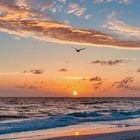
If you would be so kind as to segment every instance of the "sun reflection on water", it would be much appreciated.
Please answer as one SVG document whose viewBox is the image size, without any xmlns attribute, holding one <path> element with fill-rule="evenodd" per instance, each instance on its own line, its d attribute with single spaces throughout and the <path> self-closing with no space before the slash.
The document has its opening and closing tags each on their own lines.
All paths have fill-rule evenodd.
<svg viewBox="0 0 140 140">
<path fill-rule="evenodd" d="M 75 133 L 75 136 L 79 136 L 80 134 L 77 130 Z"/>
</svg>

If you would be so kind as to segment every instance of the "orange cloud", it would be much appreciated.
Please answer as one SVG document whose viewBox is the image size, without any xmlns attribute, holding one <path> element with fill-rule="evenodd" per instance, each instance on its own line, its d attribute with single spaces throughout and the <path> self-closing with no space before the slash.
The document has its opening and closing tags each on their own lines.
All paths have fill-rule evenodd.
<svg viewBox="0 0 140 140">
<path fill-rule="evenodd" d="M 0 3 L 0 11 L 2 11 L 2 16 L 0 16 L 0 30 L 1 32 L 5 32 L 22 37 L 29 37 L 46 41 L 61 43 L 87 45 L 99 47 L 108 47 L 129 48 L 140 48 L 140 41 L 121 40 L 114 37 L 114 36 L 99 32 L 94 30 L 90 30 L 74 29 L 73 27 L 63 24 L 57 22 L 51 21 L 50 17 L 49 17 L 40 11 L 35 11 L 37 10 L 33 9 L 24 2 L 26 1 L 19 1 L 23 3 L 18 4 L 13 2 L 14 3 L 12 3 L 7 0 L 1 0 Z M 18 6 L 22 4 L 24 6 Z"/>
</svg>

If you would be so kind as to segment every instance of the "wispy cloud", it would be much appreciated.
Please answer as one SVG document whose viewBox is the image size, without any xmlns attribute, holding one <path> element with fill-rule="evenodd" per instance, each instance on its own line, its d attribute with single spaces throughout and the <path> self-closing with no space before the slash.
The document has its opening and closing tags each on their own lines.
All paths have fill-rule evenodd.
<svg viewBox="0 0 140 140">
<path fill-rule="evenodd" d="M 94 84 L 92 85 L 95 90 L 99 89 L 101 86 L 103 82 L 102 78 L 98 76 L 96 76 L 89 79 L 90 82 L 94 82 Z"/>
<path fill-rule="evenodd" d="M 83 15 L 86 10 L 85 6 L 84 8 L 80 7 L 80 5 L 76 3 L 71 3 L 68 8 L 67 13 L 69 14 L 73 14 L 77 16 L 79 16 Z"/>
<path fill-rule="evenodd" d="M 111 20 L 105 25 L 104 26 L 104 27 L 112 32 L 125 36 L 123 37 L 127 39 L 131 40 L 129 39 L 136 40 L 140 40 L 140 28 L 136 27 L 135 27 L 128 25 L 122 21 L 118 20 Z"/>
<path fill-rule="evenodd" d="M 22 73 L 27 74 L 38 74 L 36 75 L 42 74 L 46 71 L 42 69 L 32 69 L 28 71 L 25 71 Z"/>
<path fill-rule="evenodd" d="M 43 90 L 45 86 L 45 82 L 43 81 L 36 81 L 35 83 L 29 84 L 26 83 L 22 84 L 18 84 L 15 86 L 17 89 L 30 90 Z"/>
<path fill-rule="evenodd" d="M 106 60 L 108 61 L 104 60 L 95 60 L 89 63 L 94 64 L 107 65 L 111 66 L 114 65 L 121 64 L 125 64 L 129 61 L 131 60 L 127 60 L 117 59 L 115 60 Z"/>
<path fill-rule="evenodd" d="M 128 90 L 139 91 L 140 89 L 139 87 L 134 86 L 133 82 L 135 81 L 134 77 L 133 76 L 129 76 L 119 81 L 113 83 L 112 87 L 116 87 L 116 88 Z"/>
<path fill-rule="evenodd" d="M 136 71 L 140 73 L 140 69 L 139 69 Z"/>
<path fill-rule="evenodd" d="M 97 82 L 102 81 L 101 77 L 97 76 L 90 78 L 89 81 L 93 81 Z"/>
<path fill-rule="evenodd" d="M 75 76 L 67 76 L 65 77 L 64 78 L 64 79 L 73 80 L 87 80 L 83 77 Z"/>
<path fill-rule="evenodd" d="M 29 90 L 39 90 L 43 89 L 43 86 L 36 85 L 32 85 L 24 84 L 22 85 L 18 85 L 14 86 L 18 89 Z"/>
<path fill-rule="evenodd" d="M 22 74 L 19 72 L 0 72 L 0 76 L 9 76 L 12 75 L 10 76 L 14 75 Z"/>
<path fill-rule="evenodd" d="M 112 34 L 113 32 L 116 36 L 125 40 L 134 41 L 138 41 L 139 43 L 140 39 L 140 29 L 139 27 L 135 27 L 131 25 L 126 24 L 125 22 L 120 20 L 115 17 L 117 14 L 116 10 L 115 12 L 114 10 L 112 13 L 108 15 L 108 19 L 107 23 L 103 25 L 103 29 L 104 28 L 111 32 Z"/>
<path fill-rule="evenodd" d="M 85 15 L 85 19 L 87 20 L 91 18 L 93 15 L 89 14 L 90 15 Z"/>
<path fill-rule="evenodd" d="M 58 70 L 60 71 L 58 72 L 68 72 L 68 69 L 64 68 L 62 68 Z"/>
<path fill-rule="evenodd" d="M 97 4 L 102 3 L 107 3 L 114 2 L 118 3 L 127 4 L 131 3 L 133 0 L 93 0 L 94 3 L 99 3 Z"/>
</svg>

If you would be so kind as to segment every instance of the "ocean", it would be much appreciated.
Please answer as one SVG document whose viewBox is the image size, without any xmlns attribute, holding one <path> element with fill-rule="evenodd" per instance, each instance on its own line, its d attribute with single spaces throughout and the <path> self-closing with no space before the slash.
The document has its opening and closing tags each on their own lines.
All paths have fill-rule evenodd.
<svg viewBox="0 0 140 140">
<path fill-rule="evenodd" d="M 62 127 L 81 125 L 87 123 L 95 127 L 100 126 L 107 125 L 119 127 L 136 126 L 140 126 L 140 98 L 50 98 L 46 97 L 36 98 L 33 97 L 29 98 L 16 98 L 0 98 L 0 135 L 26 131 L 41 130 L 48 130 L 54 128 L 64 128 Z"/>
</svg>

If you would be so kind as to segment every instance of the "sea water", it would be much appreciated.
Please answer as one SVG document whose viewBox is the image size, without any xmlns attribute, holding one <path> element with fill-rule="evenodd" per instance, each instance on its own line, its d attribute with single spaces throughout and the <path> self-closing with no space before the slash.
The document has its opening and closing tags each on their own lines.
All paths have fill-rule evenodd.
<svg viewBox="0 0 140 140">
<path fill-rule="evenodd" d="M 0 98 L 0 135 L 14 133 L 19 132 L 23 132 L 37 130 L 48 130 L 54 128 L 60 128 L 72 126 L 81 125 L 87 123 L 93 126 L 98 127 L 96 126 L 110 125 L 118 127 L 125 126 L 140 126 L 140 98 L 57 98 L 51 98 L 45 97 L 37 98 Z"/>
</svg>

